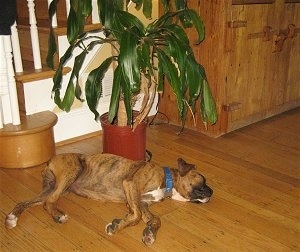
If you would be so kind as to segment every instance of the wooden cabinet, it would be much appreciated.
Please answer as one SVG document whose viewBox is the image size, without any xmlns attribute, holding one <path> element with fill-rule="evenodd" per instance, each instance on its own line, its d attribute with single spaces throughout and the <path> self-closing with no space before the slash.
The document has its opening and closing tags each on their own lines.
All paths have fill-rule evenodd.
<svg viewBox="0 0 300 252">
<path fill-rule="evenodd" d="M 219 114 L 219 119 L 217 123 L 206 130 L 201 122 L 199 112 L 196 119 L 197 123 L 195 127 L 190 116 L 185 126 L 215 137 L 296 107 L 300 105 L 300 5 L 299 1 L 278 0 L 266 1 L 252 0 L 244 1 L 236 0 L 228 1 L 218 0 L 214 1 L 210 0 L 191 1 L 191 7 L 198 9 L 205 24 L 206 30 L 206 40 L 199 46 L 195 46 L 194 50 L 199 61 L 205 67 L 208 79 L 216 100 Z M 159 111 L 165 113 L 172 124 L 181 124 L 176 111 L 176 101 L 170 90 L 166 89 L 160 101 Z M 189 33 L 190 40 L 194 41 L 195 34 L 192 29 Z"/>
</svg>

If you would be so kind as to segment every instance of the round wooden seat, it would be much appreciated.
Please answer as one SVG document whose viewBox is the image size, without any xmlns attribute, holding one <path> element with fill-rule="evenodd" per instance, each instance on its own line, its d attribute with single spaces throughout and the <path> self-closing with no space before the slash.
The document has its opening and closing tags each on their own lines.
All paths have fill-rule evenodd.
<svg viewBox="0 0 300 252">
<path fill-rule="evenodd" d="M 45 111 L 24 117 L 21 121 L 21 125 L 17 125 L 8 124 L 3 127 L 5 128 L 0 129 L 0 168 L 25 168 L 39 165 L 48 161 L 55 153 L 55 146 L 53 128 L 57 121 L 57 117 L 55 113 L 49 111 Z"/>
</svg>

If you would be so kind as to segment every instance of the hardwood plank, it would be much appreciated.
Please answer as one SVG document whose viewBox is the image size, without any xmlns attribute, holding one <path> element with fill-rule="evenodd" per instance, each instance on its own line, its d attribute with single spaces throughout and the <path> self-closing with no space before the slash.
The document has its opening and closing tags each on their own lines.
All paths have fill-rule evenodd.
<svg viewBox="0 0 300 252">
<path fill-rule="evenodd" d="M 66 239 L 64 239 L 64 242 L 56 242 L 61 239 L 61 235 L 54 230 L 50 218 L 46 215 L 44 210 L 38 207 L 34 209 L 30 209 L 24 213 L 18 224 L 22 233 L 15 229 L 10 230 L 6 230 L 5 234 L 18 239 L 18 234 L 16 238 L 15 232 L 20 235 L 19 239 L 21 240 L 21 247 L 25 247 L 25 251 L 30 251 L 33 245 L 37 244 L 37 251 L 45 251 L 49 249 L 55 248 L 66 251 L 73 250 L 77 250 L 76 245 L 71 243 Z M 11 197 L 12 202 L 10 208 L 7 213 L 13 208 L 16 203 L 21 201 L 35 196 L 35 194 L 20 183 L 14 183 L 12 179 L 8 176 L 1 174 L 1 185 L 5 185 L 4 186 L 1 191 L 6 195 L 9 190 L 9 197 Z M 39 242 L 35 241 L 39 241 L 44 245 L 39 246 Z M 27 235 L 28 236 L 33 237 L 27 239 Z M 1 208 L 2 215 L 4 211 L 3 212 Z M 15 189 L 9 188 L 11 187 Z M 4 216 L 2 216 L 4 220 Z M 29 197 L 27 196 L 32 195 Z"/>
<path fill-rule="evenodd" d="M 162 226 L 158 234 L 156 243 L 150 248 L 146 248 L 141 241 L 142 233 L 145 225 L 142 221 L 136 226 L 128 228 L 113 236 L 107 236 L 104 231 L 105 225 L 115 218 L 119 218 L 125 215 L 127 211 L 125 204 L 103 203 L 79 197 L 73 194 L 68 194 L 59 199 L 58 206 L 70 216 L 69 222 L 63 225 L 56 224 L 41 206 L 30 209 L 23 214 L 17 227 L 7 231 L 2 224 L 0 229 L 1 251 L 161 251 L 300 251 L 300 188 L 299 167 L 300 150 L 299 145 L 300 129 L 300 108 L 214 139 L 190 130 L 185 130 L 181 135 L 177 135 L 178 127 L 166 124 L 147 127 L 147 148 L 153 153 L 153 161 L 165 166 L 175 167 L 177 158 L 182 157 L 188 162 L 196 164 L 198 170 L 205 175 L 214 192 L 211 202 L 202 205 L 178 202 L 167 199 L 162 203 L 151 206 L 152 213 L 161 216 Z M 41 190 L 41 173 L 43 166 L 27 169 L 0 169 L 0 218 L 4 219 L 16 203 L 35 196 Z M 97 135 L 56 147 L 56 153 L 72 152 L 91 153 L 102 152 L 101 135 Z"/>
<path fill-rule="evenodd" d="M 213 244 L 213 246 L 209 245 L 208 247 L 204 248 L 209 250 L 215 246 L 215 251 L 221 248 L 224 251 L 230 251 L 233 247 L 238 251 L 244 251 L 245 247 L 246 247 L 248 251 L 269 250 L 279 249 L 280 250 L 286 250 L 289 248 L 267 238 L 263 233 L 262 235 L 254 230 L 245 227 L 239 223 L 237 215 L 235 220 L 216 215 L 213 209 L 208 209 L 203 206 L 203 209 L 195 211 L 195 208 L 185 209 L 179 209 L 168 215 L 168 219 L 174 224 L 181 227 L 184 230 L 180 233 L 190 232 L 196 236 L 194 240 L 202 239 L 203 241 L 207 241 Z M 243 238 L 243 243 L 240 243 L 240 238 L 241 234 Z M 200 251 L 200 248 L 194 251 Z M 213 236 L 217 239 L 212 239 Z M 182 236 L 184 240 L 185 235 Z M 179 218 L 181 221 L 178 223 Z M 182 218 L 183 215 L 186 218 Z M 207 220 L 209 217 L 209 223 Z"/>
</svg>

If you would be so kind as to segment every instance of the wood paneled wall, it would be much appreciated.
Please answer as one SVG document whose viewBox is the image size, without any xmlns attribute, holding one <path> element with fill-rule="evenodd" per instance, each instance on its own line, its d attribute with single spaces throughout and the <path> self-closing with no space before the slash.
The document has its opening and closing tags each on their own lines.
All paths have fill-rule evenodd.
<svg viewBox="0 0 300 252">
<path fill-rule="evenodd" d="M 196 56 L 201 64 L 205 67 L 208 79 L 216 100 L 219 113 L 219 121 L 206 131 L 201 122 L 200 113 L 197 114 L 197 126 L 194 125 L 191 117 L 187 120 L 186 127 L 200 131 L 212 136 L 218 136 L 290 109 L 300 105 L 300 73 L 298 66 L 300 51 L 300 3 L 288 3 L 283 0 L 276 0 L 269 3 L 256 3 L 246 4 L 236 1 L 218 1 L 203 0 L 199 1 L 190 1 L 190 7 L 198 10 L 205 24 L 206 30 L 206 39 L 200 46 L 193 46 Z M 177 124 L 181 123 L 177 115 L 175 98 L 170 90 L 166 89 L 160 103 L 159 110 L 167 115 L 172 123 Z M 195 33 L 191 29 L 189 36 L 192 43 Z M 291 26 L 293 30 L 293 35 L 289 34 Z"/>
</svg>

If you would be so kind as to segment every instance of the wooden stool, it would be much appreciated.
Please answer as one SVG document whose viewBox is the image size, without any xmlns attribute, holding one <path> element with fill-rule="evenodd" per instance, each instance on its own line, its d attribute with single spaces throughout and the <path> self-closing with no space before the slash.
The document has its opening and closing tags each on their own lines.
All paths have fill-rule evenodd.
<svg viewBox="0 0 300 252">
<path fill-rule="evenodd" d="M 17 126 L 10 124 L 5 125 L 4 128 L 0 129 L 0 168 L 25 168 L 39 165 L 48 161 L 55 153 L 55 146 L 53 128 L 57 121 L 57 116 L 52 112 L 46 111 L 27 116 L 21 119 L 21 125 L 17 125 Z"/>
</svg>

